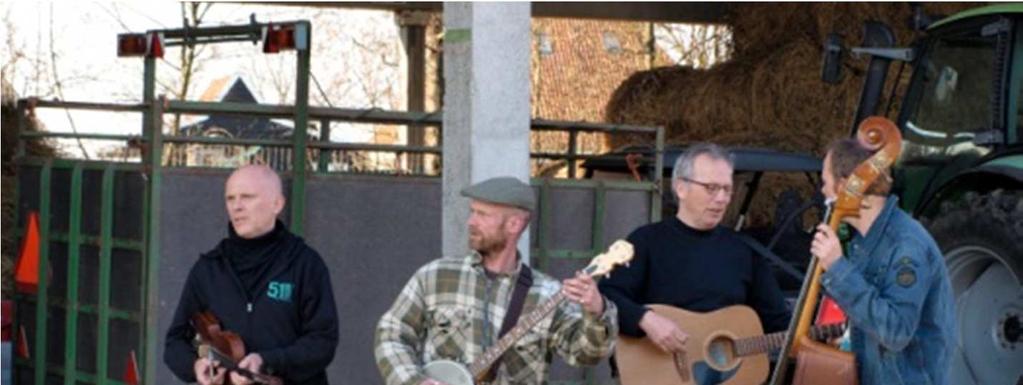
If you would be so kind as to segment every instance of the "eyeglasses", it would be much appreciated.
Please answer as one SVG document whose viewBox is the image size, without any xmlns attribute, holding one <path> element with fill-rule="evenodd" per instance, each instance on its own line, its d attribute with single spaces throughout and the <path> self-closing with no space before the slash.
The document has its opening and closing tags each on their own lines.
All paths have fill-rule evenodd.
<svg viewBox="0 0 1023 385">
<path fill-rule="evenodd" d="M 731 195 L 733 191 L 733 187 L 730 185 L 722 185 L 697 181 L 686 177 L 681 177 L 682 180 L 699 185 L 705 189 L 710 195 L 714 196 L 723 191 L 727 195 Z"/>
</svg>

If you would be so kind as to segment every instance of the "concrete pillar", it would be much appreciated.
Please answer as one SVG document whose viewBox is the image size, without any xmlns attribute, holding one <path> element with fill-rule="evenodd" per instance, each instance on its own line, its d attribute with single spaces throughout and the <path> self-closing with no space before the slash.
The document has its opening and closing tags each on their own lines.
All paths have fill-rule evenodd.
<svg viewBox="0 0 1023 385">
<path fill-rule="evenodd" d="M 467 199 L 458 194 L 465 186 L 494 176 L 513 176 L 529 182 L 530 68 L 531 29 L 529 3 L 458 3 L 444 2 L 444 78 L 445 90 L 443 104 L 443 180 L 442 249 L 445 255 L 456 255 L 468 252 L 466 222 L 469 212 Z M 527 230 L 518 247 L 525 260 L 529 260 L 529 234 Z"/>
</svg>

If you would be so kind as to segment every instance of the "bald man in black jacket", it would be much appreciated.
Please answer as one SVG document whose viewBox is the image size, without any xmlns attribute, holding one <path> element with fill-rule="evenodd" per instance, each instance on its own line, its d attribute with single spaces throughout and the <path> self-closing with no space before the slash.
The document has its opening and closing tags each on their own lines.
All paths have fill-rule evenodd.
<svg viewBox="0 0 1023 385">
<path fill-rule="evenodd" d="M 204 384 L 223 384 L 228 376 L 233 384 L 240 385 L 251 383 L 250 379 L 209 362 L 206 357 L 199 357 L 191 343 L 195 333 L 188 320 L 197 312 L 210 311 L 220 320 L 222 328 L 240 334 L 248 354 L 237 364 L 242 368 L 279 377 L 287 384 L 328 384 L 325 369 L 332 359 L 338 342 L 338 321 L 328 269 L 320 256 L 300 238 L 294 235 L 276 218 L 285 205 L 280 180 L 276 173 L 265 166 L 245 166 L 232 173 L 225 186 L 225 199 L 230 220 L 229 235 L 212 250 L 202 255 L 191 269 L 167 335 L 164 359 L 172 372 L 183 381 Z"/>
</svg>

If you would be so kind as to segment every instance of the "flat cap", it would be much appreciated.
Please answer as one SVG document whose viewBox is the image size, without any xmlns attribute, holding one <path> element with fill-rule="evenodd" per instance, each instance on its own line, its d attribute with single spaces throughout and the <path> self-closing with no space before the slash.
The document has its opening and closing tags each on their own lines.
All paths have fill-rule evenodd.
<svg viewBox="0 0 1023 385">
<path fill-rule="evenodd" d="M 518 179 L 513 177 L 494 177 L 472 185 L 461 190 L 461 195 L 477 200 L 516 207 L 532 212 L 535 210 L 535 196 L 531 187 Z"/>
</svg>

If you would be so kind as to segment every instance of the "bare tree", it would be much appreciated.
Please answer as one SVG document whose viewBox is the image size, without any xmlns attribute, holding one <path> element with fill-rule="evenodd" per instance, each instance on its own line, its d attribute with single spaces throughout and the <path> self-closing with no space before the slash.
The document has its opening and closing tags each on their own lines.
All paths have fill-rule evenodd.
<svg viewBox="0 0 1023 385">
<path fill-rule="evenodd" d="M 706 68 L 729 59 L 731 55 L 731 31 L 729 27 L 720 25 L 698 24 L 654 23 L 654 32 L 658 47 L 666 52 L 675 65 L 689 66 L 695 68 Z"/>
<path fill-rule="evenodd" d="M 186 100 L 196 72 L 201 68 L 197 60 L 200 55 L 202 47 L 193 45 L 184 45 L 180 47 L 178 66 L 176 67 L 180 76 L 180 82 L 174 90 L 173 94 L 177 100 Z M 201 24 L 203 19 L 212 6 L 212 3 L 182 2 L 181 7 L 183 29 L 196 28 Z M 168 144 L 164 152 L 163 163 L 179 155 L 178 152 L 186 150 L 185 148 Z M 181 122 L 181 114 L 174 114 L 170 134 L 175 136 L 180 134 Z"/>
<path fill-rule="evenodd" d="M 53 4 L 51 3 L 49 9 L 49 43 L 50 65 L 52 72 L 54 82 L 53 83 L 56 95 L 60 99 L 65 99 L 61 76 L 58 70 L 57 52 L 54 45 L 53 18 Z M 71 130 L 76 136 L 75 140 L 80 150 L 82 155 L 86 160 L 90 159 L 88 152 L 84 146 L 80 137 L 77 137 L 78 131 L 74 120 L 69 110 L 63 109 L 68 120 Z"/>
</svg>

